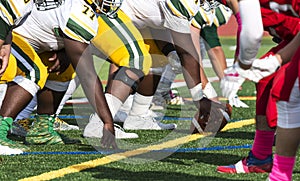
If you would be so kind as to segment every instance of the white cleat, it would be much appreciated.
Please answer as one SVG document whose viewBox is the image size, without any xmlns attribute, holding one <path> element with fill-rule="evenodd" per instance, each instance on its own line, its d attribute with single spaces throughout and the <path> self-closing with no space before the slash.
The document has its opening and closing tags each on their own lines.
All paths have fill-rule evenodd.
<svg viewBox="0 0 300 181">
<path fill-rule="evenodd" d="M 93 115 L 92 113 L 89 119 L 89 123 L 86 126 L 84 130 L 83 136 L 87 138 L 102 138 L 103 134 L 103 127 L 104 125 L 102 121 L 98 116 L 95 112 Z M 135 133 L 126 133 L 119 125 L 115 124 L 114 126 L 115 132 L 115 138 L 118 139 L 129 139 L 138 138 L 139 136 Z"/>
<path fill-rule="evenodd" d="M 142 116 L 135 116 L 129 115 L 125 121 L 123 125 L 123 128 L 126 130 L 172 130 L 177 128 L 177 125 L 173 123 L 169 124 L 166 124 L 162 123 L 154 117 L 148 115 Z"/>
<path fill-rule="evenodd" d="M 114 118 L 114 122 L 120 122 L 124 123 L 124 122 L 128 116 L 128 113 L 127 113 L 123 111 L 118 111 L 115 116 Z M 150 108 L 145 116 L 149 116 L 153 117 L 158 120 L 162 120 L 162 119 L 164 116 L 164 114 L 160 112 L 155 112 L 152 110 Z"/>
<path fill-rule="evenodd" d="M 15 155 L 22 154 L 23 152 L 22 150 L 8 147 L 9 146 L 4 146 L 0 145 L 0 155 Z"/>
</svg>

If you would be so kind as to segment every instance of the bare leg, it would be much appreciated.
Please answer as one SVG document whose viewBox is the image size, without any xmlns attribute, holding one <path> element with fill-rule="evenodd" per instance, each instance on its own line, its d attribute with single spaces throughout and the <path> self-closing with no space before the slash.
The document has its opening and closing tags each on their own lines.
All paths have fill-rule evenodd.
<svg viewBox="0 0 300 181">
<path fill-rule="evenodd" d="M 61 92 L 55 91 L 45 87 L 44 89 L 38 92 L 38 103 L 37 113 L 40 114 L 45 114 L 50 115 L 55 114 L 58 107 L 65 93 L 66 92 Z"/>
<path fill-rule="evenodd" d="M 12 82 L 7 84 L 9 85 L 8 86 L 6 94 L 4 98 L 2 106 L 0 110 L 0 115 L 4 117 L 11 117 L 14 119 L 15 119 L 19 112 L 26 107 L 26 106 L 30 101 L 32 99 L 32 95 L 20 86 Z"/>
</svg>

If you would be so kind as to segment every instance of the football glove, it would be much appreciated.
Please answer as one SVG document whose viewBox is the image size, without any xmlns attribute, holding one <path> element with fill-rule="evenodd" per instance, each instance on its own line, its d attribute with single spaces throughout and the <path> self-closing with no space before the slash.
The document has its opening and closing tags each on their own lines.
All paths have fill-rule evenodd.
<svg viewBox="0 0 300 181">
<path fill-rule="evenodd" d="M 232 66 L 224 70 L 224 74 L 225 74 L 224 78 L 222 78 L 220 82 L 220 86 L 222 93 L 223 96 L 229 99 L 230 99 L 234 98 L 238 91 L 240 87 L 243 83 L 244 82 L 247 75 L 248 73 L 249 75 L 249 70 L 247 70 L 241 69 L 237 62 Z"/>
<path fill-rule="evenodd" d="M 272 74 L 279 68 L 280 68 L 280 64 L 279 61 L 275 55 L 271 55 L 262 59 L 255 59 L 250 70 L 250 74 L 251 76 L 247 77 L 251 80 L 255 82 L 257 82 L 263 78 L 268 76 Z"/>
</svg>

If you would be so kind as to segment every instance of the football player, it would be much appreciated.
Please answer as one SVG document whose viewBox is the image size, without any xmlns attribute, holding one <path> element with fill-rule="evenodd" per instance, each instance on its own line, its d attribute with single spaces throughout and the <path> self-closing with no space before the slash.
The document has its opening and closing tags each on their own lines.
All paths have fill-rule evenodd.
<svg viewBox="0 0 300 181">
<path fill-rule="evenodd" d="M 21 110 L 25 107 L 35 94 L 39 91 L 38 96 L 41 103 L 37 111 L 37 122 L 31 132 L 27 134 L 26 141 L 31 144 L 59 144 L 63 143 L 61 138 L 52 128 L 54 119 L 53 115 L 58 104 L 55 100 L 63 95 L 62 88 L 66 84 L 58 84 L 44 87 L 48 73 L 47 69 L 41 60 L 34 62 L 34 58 L 37 57 L 37 53 L 42 53 L 48 51 L 58 51 L 64 49 L 66 54 L 78 76 L 82 84 L 84 90 L 91 104 L 104 123 L 104 134 L 101 142 L 104 147 L 117 147 L 114 138 L 114 128 L 112 118 L 102 90 L 102 85 L 94 69 L 92 61 L 92 57 L 87 47 L 96 34 L 98 29 L 97 15 L 96 12 L 103 13 L 109 16 L 113 16 L 121 5 L 121 1 L 113 2 L 106 0 L 99 2 L 94 2 L 92 6 L 84 1 L 76 1 L 66 0 L 60 7 L 46 11 L 38 11 L 35 7 L 23 25 L 14 30 L 16 34 L 12 52 L 16 58 L 20 67 L 27 76 L 16 76 L 13 82 L 9 84 L 0 112 L 1 118 L 1 124 L 0 128 L 1 132 L 0 145 L 12 147 L 20 147 L 6 137 L 8 130 L 11 126 L 12 121 Z M 42 103 L 48 103 L 52 101 L 52 107 L 46 106 L 44 108 Z M 30 53 L 23 52 L 29 50 L 24 47 L 32 47 Z"/>
<path fill-rule="evenodd" d="M 274 156 L 273 165 L 271 172 L 269 176 L 269 180 L 274 181 L 282 180 L 287 181 L 293 180 L 292 177 L 293 169 L 295 165 L 296 161 L 296 154 L 298 150 L 300 139 L 300 124 L 299 120 L 300 112 L 299 103 L 300 99 L 299 94 L 299 71 L 300 49 L 300 33 L 298 33 L 294 39 L 284 48 L 277 53 L 277 54 L 281 55 L 283 65 L 287 61 L 291 61 L 283 66 L 277 71 L 277 74 L 274 78 L 270 96 L 270 100 L 276 102 L 276 106 L 278 114 L 277 115 L 276 141 L 275 144 L 276 147 Z M 292 53 L 296 51 L 296 53 Z"/>
<path fill-rule="evenodd" d="M 199 11 L 196 15 L 192 21 L 193 28 L 193 32 L 198 36 L 199 32 L 202 39 L 200 40 L 204 41 L 205 47 L 207 49 L 208 55 L 210 59 L 217 76 L 221 79 L 225 76 L 223 70 L 227 67 L 226 62 L 225 56 L 218 37 L 217 30 L 218 27 L 227 23 L 232 14 L 231 9 L 222 4 L 212 1 L 209 2 L 204 2 Z M 217 94 L 212 86 L 208 80 L 202 68 L 201 71 L 201 81 L 203 85 L 203 91 L 206 97 L 213 100 L 218 101 Z M 196 44 L 195 45 L 198 51 L 204 51 L 200 49 L 200 45 Z"/>
<path fill-rule="evenodd" d="M 121 7 L 124 13 L 126 14 L 139 30 L 149 27 L 159 30 L 167 30 L 158 35 L 165 35 L 165 32 L 169 33 L 164 37 L 171 37 L 178 43 L 182 43 L 181 45 L 177 44 L 177 50 L 187 62 L 184 64 L 189 72 L 185 71 L 185 75 L 187 78 L 189 88 L 195 87 L 191 90 L 194 100 L 199 102 L 210 104 L 211 102 L 202 97 L 202 87 L 200 84 L 199 67 L 198 63 L 199 57 L 194 47 L 191 43 L 190 28 L 190 23 L 189 21 L 198 10 L 199 4 L 192 1 L 186 1 L 189 3 L 185 4 L 180 1 L 154 1 L 150 3 L 147 1 L 125 1 Z M 136 93 L 131 112 L 129 118 L 134 117 L 134 119 L 126 119 L 123 125 L 125 129 L 150 129 L 152 128 L 146 125 L 150 123 L 144 120 L 143 120 L 141 116 L 146 114 L 151 103 L 153 91 L 153 87 L 147 89 L 143 86 L 152 84 L 142 84 L 147 78 L 145 77 L 138 88 L 138 93 Z M 115 113 L 120 107 L 123 101 L 120 96 L 117 96 L 113 93 L 106 96 L 108 103 L 114 107 L 110 110 Z M 110 92 L 114 91 L 114 87 L 109 84 L 107 88 L 107 92 Z M 162 38 L 157 38 L 158 34 L 155 34 L 152 38 L 165 41 L 167 40 Z M 176 21 L 183 24 L 179 30 L 177 25 L 175 25 Z M 201 106 L 201 110 L 210 109 L 210 107 Z M 139 91 L 139 89 L 144 91 L 144 96 Z M 217 112 L 217 116 L 222 117 L 221 113 Z M 189 50 L 186 50 L 182 47 L 188 47 Z M 182 10 L 181 7 L 185 8 L 186 11 Z M 173 13 L 169 8 L 173 8 Z M 174 12 L 179 10 L 179 14 Z M 144 40 L 148 37 L 144 35 Z M 122 77 L 122 72 L 118 73 Z M 218 103 L 216 106 L 222 107 Z M 115 24 L 114 20 L 109 20 L 111 21 Z M 135 10 L 139 8 L 139 12 Z M 144 124 L 145 128 L 141 128 Z M 196 67 L 191 64 L 196 64 Z M 145 97 L 145 90 L 147 93 Z M 153 123 L 153 120 L 149 121 Z M 99 48 L 103 50 L 104 48 Z M 128 88 L 123 91 L 128 90 Z M 160 13 L 163 12 L 163 15 Z M 114 49 L 120 48 L 118 47 Z"/>
<path fill-rule="evenodd" d="M 183 72 L 187 85 L 190 90 L 192 97 L 198 108 L 202 112 L 209 112 L 211 108 L 209 105 L 213 103 L 212 107 L 222 107 L 222 105 L 216 104 L 203 97 L 202 86 L 199 73 L 200 69 L 199 62 L 200 58 L 193 44 L 190 27 L 190 22 L 199 10 L 200 2 L 188 1 L 167 1 L 153 1 L 150 3 L 147 1 L 125 1 L 121 8 L 131 19 L 138 29 L 142 29 L 147 27 L 151 27 L 157 31 L 164 31 L 164 33 L 168 32 L 169 36 L 175 46 L 175 49 L 181 60 L 181 63 L 183 67 Z M 124 121 L 124 128 L 131 128 L 131 120 L 138 120 L 136 119 L 128 119 L 130 116 Z M 158 33 L 152 36 L 156 39 L 168 41 L 162 37 L 157 36 L 161 33 Z M 216 111 L 216 120 L 223 118 L 221 114 Z M 146 103 L 148 100 L 141 98 L 141 102 Z M 151 102 L 143 106 L 148 108 Z"/>
<path fill-rule="evenodd" d="M 23 23 L 26 19 L 28 15 L 31 11 L 34 4 L 36 2 L 36 6 L 41 10 L 47 10 L 55 8 L 61 5 L 62 1 L 50 2 L 46 0 L 38 1 L 39 2 L 34 1 L 30 0 L 18 1 L 13 0 L 11 1 L 1 1 L 0 4 L 0 25 L 2 28 L 0 34 L 0 53 L 1 67 L 0 71 L 1 81 L 1 99 L 3 100 L 6 90 L 7 86 L 6 82 L 12 81 L 15 76 L 17 72 L 17 63 L 15 57 L 10 55 L 11 50 L 12 42 L 12 30 Z M 1 138 L 1 144 L 4 145 L 8 144 L 10 146 L 4 146 L 6 151 L 1 154 L 19 153 L 23 151 L 14 147 L 18 147 L 25 148 L 25 147 L 12 142 L 6 138 L 6 133 L 10 126 L 11 121 L 7 124 L 1 121 L 3 124 Z M 27 52 L 29 57 L 35 59 L 32 53 L 32 49 L 28 48 Z M 11 147 L 10 143 L 11 144 L 16 145 Z M 16 42 L 18 38 L 14 38 Z"/>
<path fill-rule="evenodd" d="M 272 167 L 272 148 L 274 140 L 275 128 L 279 122 L 279 118 L 277 122 L 277 114 L 281 115 L 285 110 L 281 108 L 281 113 L 276 107 L 276 102 L 279 98 L 272 98 L 271 89 L 276 90 L 279 86 L 275 86 L 274 79 L 281 80 L 276 76 L 280 77 L 280 73 L 275 72 L 281 64 L 284 64 L 292 59 L 299 45 L 296 44 L 299 37 L 299 8 L 296 0 L 291 2 L 283 1 L 260 1 L 261 5 L 261 10 L 264 29 L 279 40 L 280 42 L 278 46 L 273 48 L 259 60 L 254 61 L 253 66 L 257 68 L 255 82 L 258 82 L 257 86 L 256 119 L 256 131 L 253 146 L 248 156 L 236 164 L 229 166 L 220 166 L 216 169 L 220 172 L 231 173 L 270 172 Z M 290 149 L 289 156 L 290 156 L 294 153 L 293 146 L 282 145 L 282 141 L 280 148 Z M 291 78 L 291 86 L 285 86 L 291 89 L 296 79 Z M 275 159 L 284 160 L 278 154 Z M 282 67 L 280 70 L 281 73 L 288 69 Z M 285 91 L 285 95 L 290 96 L 290 91 Z M 294 73 L 298 70 L 289 70 Z M 297 57 L 294 56 L 293 60 L 296 61 Z M 280 121 L 284 121 L 282 117 Z M 283 126 L 283 130 L 287 127 Z M 282 128 L 278 128 L 278 130 L 282 130 Z M 295 127 L 288 127 L 289 128 L 297 128 Z M 289 8 L 282 8 L 284 7 L 291 7 Z M 296 136 L 295 139 L 299 139 Z"/>
<path fill-rule="evenodd" d="M 166 60 L 162 60 L 156 61 L 151 65 L 151 57 L 149 53 L 149 49 L 158 49 L 152 42 L 151 45 L 146 45 L 143 38 L 127 16 L 121 11 L 119 11 L 116 17 L 108 17 L 105 15 L 99 15 L 98 18 L 99 27 L 97 35 L 93 40 L 92 52 L 96 55 L 108 60 L 122 69 L 126 69 L 126 73 L 121 71 L 121 75 L 108 81 L 114 85 L 113 91 L 106 89 L 106 93 L 105 96 L 108 101 L 112 116 L 114 116 L 119 106 L 128 95 L 131 92 L 139 91 L 138 87 L 139 83 L 139 80 L 134 81 L 128 73 L 129 71 L 136 72 L 141 78 L 149 73 L 150 66 L 162 66 Z M 87 137 L 102 137 L 103 133 L 99 130 L 103 125 L 99 117 L 95 114 L 93 114 L 90 119 L 89 124 L 85 127 L 84 136 Z M 120 129 L 116 128 L 116 138 L 120 139 L 127 138 L 136 138 L 138 135 L 131 133 L 126 133 Z M 72 95 L 78 85 L 78 81 L 76 84 L 76 79 L 73 79 L 68 90 L 68 94 L 64 96 L 62 104 Z M 156 128 L 164 127 L 164 129 L 174 129 L 174 124 L 167 124 L 151 122 L 154 125 L 147 127 L 150 129 L 156 127 Z M 27 107 L 22 113 L 22 117 L 27 118 L 32 111 L 36 104 L 30 104 L 31 108 Z M 152 84 L 145 84 L 148 86 L 147 90 L 152 90 L 153 88 Z M 116 99 L 115 102 L 110 102 L 111 98 Z M 123 89 L 119 88 L 123 85 Z M 111 41 L 112 38 L 116 41 Z M 128 80 L 132 79 L 132 81 Z"/>
</svg>

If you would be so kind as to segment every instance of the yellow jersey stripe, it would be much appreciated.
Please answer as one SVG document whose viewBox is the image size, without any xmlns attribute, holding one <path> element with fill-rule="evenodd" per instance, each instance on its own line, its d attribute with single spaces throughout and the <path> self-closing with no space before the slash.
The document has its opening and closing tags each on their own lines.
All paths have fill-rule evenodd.
<svg viewBox="0 0 300 181">
<path fill-rule="evenodd" d="M 16 7 L 14 3 L 13 4 L 12 0 L 9 0 L 9 3 L 12 9 L 17 17 L 21 17 L 21 13 L 19 11 Z"/>
<path fill-rule="evenodd" d="M 5 17 L 2 19 L 7 20 L 10 22 L 6 22 L 9 23 L 10 26 L 14 24 L 13 18 L 12 17 L 5 7 L 1 4 L 0 5 L 0 9 L 2 13 L 3 13 Z"/>
<path fill-rule="evenodd" d="M 71 38 L 78 41 L 82 42 L 82 41 L 78 36 L 77 34 L 76 34 L 68 28 L 67 27 L 64 31 L 65 34 Z"/>
</svg>

